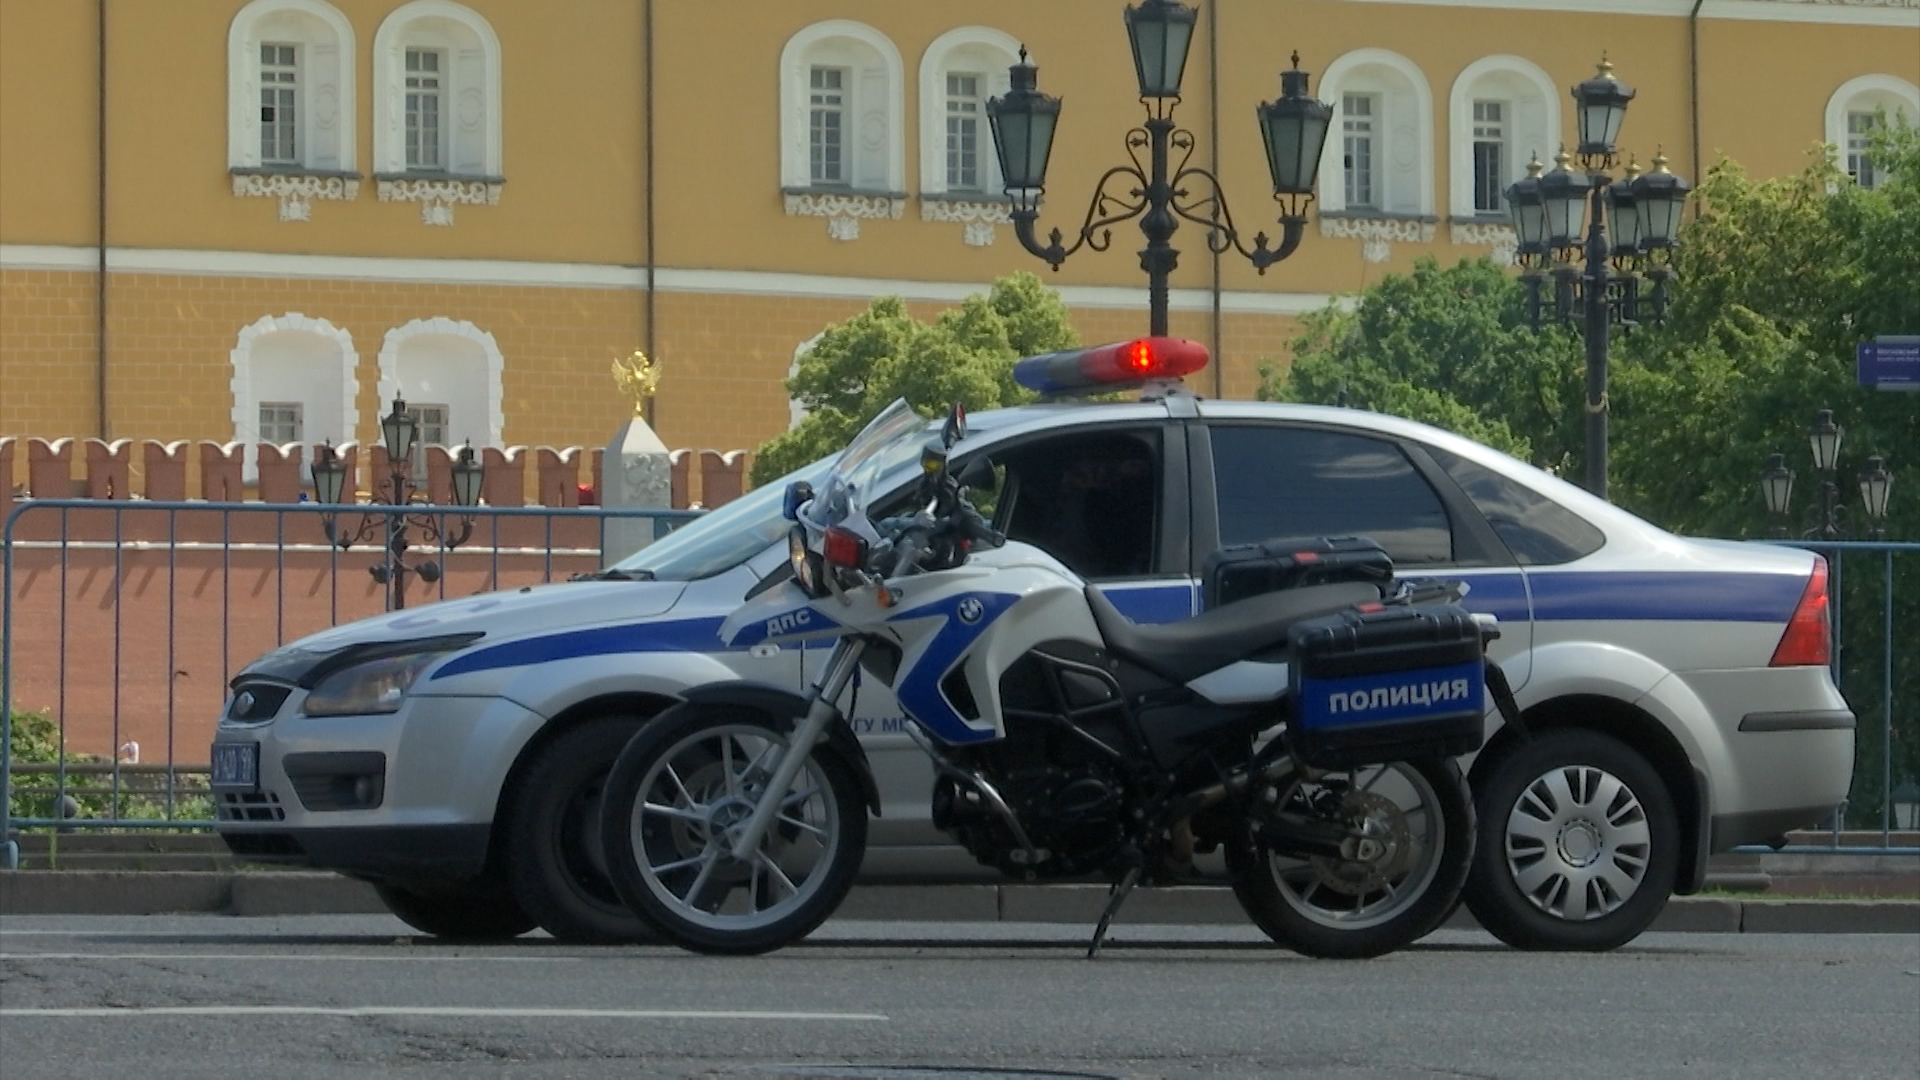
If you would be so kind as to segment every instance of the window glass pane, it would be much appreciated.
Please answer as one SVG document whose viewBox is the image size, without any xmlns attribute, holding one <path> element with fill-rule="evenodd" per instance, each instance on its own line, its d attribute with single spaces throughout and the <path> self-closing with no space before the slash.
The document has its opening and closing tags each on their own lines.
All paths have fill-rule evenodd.
<svg viewBox="0 0 1920 1080">
<path fill-rule="evenodd" d="M 1429 446 L 1425 450 L 1457 482 L 1521 565 L 1552 565 L 1572 561 L 1598 550 L 1605 543 L 1604 533 L 1552 500 L 1515 481 L 1451 453 Z"/>
<path fill-rule="evenodd" d="M 262 164 L 299 164 L 298 115 L 298 70 L 296 46 L 263 42 L 260 49 L 260 151 Z"/>
<path fill-rule="evenodd" d="M 444 167 L 441 110 L 444 87 L 441 74 L 442 56 L 438 50 L 408 49 L 405 53 L 404 139 L 407 169 L 436 170 Z"/>
<path fill-rule="evenodd" d="M 1153 572 L 1158 524 L 1160 462 L 1158 431 L 1083 433 L 1041 440 L 991 455 L 1006 471 L 1000 499 L 1012 501 L 1000 511 L 1008 537 L 1038 546 L 1084 577 L 1093 580 L 1144 576 Z"/>
<path fill-rule="evenodd" d="M 846 184 L 844 145 L 844 125 L 846 102 L 844 69 L 814 66 L 810 74 L 809 153 L 811 181 L 816 184 Z"/>
<path fill-rule="evenodd" d="M 259 405 L 258 441 L 279 445 L 304 441 L 303 405 L 299 403 L 263 403 Z"/>
<path fill-rule="evenodd" d="M 1346 205 L 1355 208 L 1377 208 L 1375 176 L 1375 102 L 1372 95 L 1348 94 L 1342 100 L 1343 124 L 1344 187 Z"/>
<path fill-rule="evenodd" d="M 1443 563 L 1453 560 L 1450 522 L 1438 497 L 1395 444 L 1363 436 L 1304 428 L 1217 425 L 1211 429 L 1221 545 L 1228 546 L 1284 537 L 1359 535 L 1378 542 L 1399 565 Z"/>
<path fill-rule="evenodd" d="M 1504 191 L 1508 165 L 1506 144 L 1505 103 L 1497 101 L 1475 101 L 1473 105 L 1472 151 L 1474 211 L 1481 213 L 1498 213 L 1504 211 Z"/>
<path fill-rule="evenodd" d="M 982 105 L 980 94 L 981 77 L 976 74 L 951 73 L 947 75 L 946 158 L 947 186 L 950 190 L 977 191 L 982 189 L 979 152 L 979 128 Z"/>
</svg>

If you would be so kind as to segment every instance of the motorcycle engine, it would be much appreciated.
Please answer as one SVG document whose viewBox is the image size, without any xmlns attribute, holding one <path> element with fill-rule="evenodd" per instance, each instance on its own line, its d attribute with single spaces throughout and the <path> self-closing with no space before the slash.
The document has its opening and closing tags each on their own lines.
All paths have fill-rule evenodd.
<svg viewBox="0 0 1920 1080">
<path fill-rule="evenodd" d="M 1019 842 L 999 811 L 969 783 L 942 776 L 936 782 L 932 807 L 934 824 L 960 841 L 978 861 L 1017 879 L 1034 880 L 1098 873 L 1109 864 L 1126 837 L 1124 825 L 1125 786 L 1112 758 L 1058 725 L 1036 722 L 1019 725 L 1005 740 L 969 754 L 963 764 L 979 773 L 999 792 L 1017 818 L 1036 851 L 1031 855 Z"/>
</svg>

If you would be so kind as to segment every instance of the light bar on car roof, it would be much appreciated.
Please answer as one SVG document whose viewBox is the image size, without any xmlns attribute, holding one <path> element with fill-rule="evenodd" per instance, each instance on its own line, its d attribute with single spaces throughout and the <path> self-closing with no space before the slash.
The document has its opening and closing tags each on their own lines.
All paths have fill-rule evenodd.
<svg viewBox="0 0 1920 1080">
<path fill-rule="evenodd" d="M 1149 337 L 1124 342 L 1034 356 L 1017 360 L 1012 371 L 1018 384 L 1043 394 L 1098 393 L 1143 385 L 1152 381 L 1175 380 L 1203 369 L 1210 358 L 1205 346 L 1195 341 L 1171 337 Z"/>
</svg>

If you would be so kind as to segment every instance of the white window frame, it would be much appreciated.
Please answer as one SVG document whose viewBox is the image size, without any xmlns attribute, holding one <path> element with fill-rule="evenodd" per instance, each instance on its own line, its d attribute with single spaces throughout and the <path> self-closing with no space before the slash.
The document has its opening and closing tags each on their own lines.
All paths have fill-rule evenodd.
<svg viewBox="0 0 1920 1080">
<path fill-rule="evenodd" d="M 1019 61 L 1020 42 L 1010 34 L 991 27 L 974 25 L 955 28 L 940 35 L 923 51 L 919 69 L 920 117 L 920 190 L 923 194 L 992 203 L 1004 200 L 1004 189 L 984 102 L 1009 91 L 1009 68 Z M 948 182 L 947 117 L 949 113 L 948 74 L 974 75 L 980 77 L 978 133 L 979 188 L 956 190 Z"/>
<path fill-rule="evenodd" d="M 983 91 L 989 80 L 984 72 L 947 71 L 945 75 L 946 105 L 943 128 L 943 176 L 947 190 L 971 193 L 986 193 L 990 173 L 986 166 L 986 158 L 993 153 L 984 105 L 989 96 Z M 962 80 L 972 83 L 970 91 L 956 90 L 956 84 Z M 971 178 L 964 176 L 969 170 L 966 158 L 969 154 L 971 158 Z"/>
<path fill-rule="evenodd" d="M 447 50 L 422 46 L 409 46 L 403 50 L 404 80 L 403 115 L 404 156 L 407 171 L 445 172 L 449 156 L 446 100 Z M 430 113 L 432 130 L 430 140 L 425 130 Z M 426 70 L 430 60 L 433 70 Z"/>
<path fill-rule="evenodd" d="M 1475 211 L 1474 124 L 1473 104 L 1477 101 L 1500 100 L 1506 105 L 1504 122 L 1506 150 L 1501 190 L 1525 174 L 1526 162 L 1533 156 L 1550 163 L 1562 142 L 1562 99 L 1571 100 L 1570 95 L 1541 68 L 1523 57 L 1495 54 L 1475 61 L 1462 70 L 1451 87 L 1449 104 L 1450 214 L 1457 219 L 1477 220 L 1504 219 L 1504 212 Z"/>
<path fill-rule="evenodd" d="M 1853 114 L 1873 112 L 1884 109 L 1891 120 L 1895 115 L 1903 116 L 1908 124 L 1920 124 L 1920 86 L 1897 77 L 1884 74 L 1868 74 L 1851 79 L 1841 85 L 1830 97 L 1825 111 L 1825 138 L 1836 154 L 1843 171 L 1853 172 L 1846 167 L 1853 147 L 1848 118 Z M 1885 179 L 1883 175 L 1874 180 L 1873 186 Z"/>
<path fill-rule="evenodd" d="M 1385 49 L 1365 48 L 1345 53 L 1329 64 L 1319 83 L 1317 97 L 1335 104 L 1331 131 L 1344 132 L 1346 94 L 1363 94 L 1374 98 L 1375 169 L 1374 207 L 1351 207 L 1351 215 L 1429 218 L 1434 214 L 1434 113 L 1431 89 L 1421 68 L 1405 56 Z M 1344 151 L 1322 154 L 1318 177 L 1319 202 L 1323 215 L 1346 215 Z"/>
<path fill-rule="evenodd" d="M 228 28 L 228 163 L 231 170 L 283 172 L 352 173 L 356 167 L 356 41 L 351 23 L 336 9 L 322 0 L 253 0 L 237 12 Z M 295 45 L 299 53 L 295 111 L 297 160 L 291 163 L 263 162 L 261 119 L 261 45 L 269 43 Z"/>
<path fill-rule="evenodd" d="M 255 445 L 261 440 L 258 428 L 262 398 L 271 391 L 256 371 L 254 344 L 264 336 L 292 332 L 318 336 L 334 343 L 339 367 L 339 430 L 314 430 L 303 406 L 331 404 L 317 401 L 303 401 L 302 432 L 310 441 L 332 440 L 337 447 L 355 440 L 359 421 L 357 373 L 359 358 L 350 332 L 324 319 L 313 319 L 295 311 L 278 316 L 264 316 L 240 330 L 230 355 L 232 376 L 230 382 L 233 441 L 244 446 L 243 483 L 257 483 L 258 460 Z M 274 396 L 274 401 L 285 401 L 284 396 Z"/>
<path fill-rule="evenodd" d="M 1383 145 L 1382 133 L 1377 126 L 1384 118 L 1384 111 L 1380 106 L 1381 94 L 1365 91 L 1350 91 L 1342 94 L 1340 103 L 1341 121 L 1339 152 L 1342 160 L 1342 200 L 1347 209 L 1358 211 L 1379 211 L 1380 197 L 1385 189 L 1379 167 Z M 1364 149 L 1364 163 L 1356 159 L 1356 149 Z M 1356 197 L 1356 188 L 1363 188 L 1362 197 Z"/>
<path fill-rule="evenodd" d="M 905 191 L 903 78 L 900 54 L 889 38 L 872 27 L 850 20 L 829 20 L 807 26 L 788 39 L 780 57 L 780 184 L 788 191 L 815 191 L 810 169 L 810 78 L 813 67 L 841 67 L 849 69 L 846 142 L 849 170 L 848 183 L 817 188 L 827 192 L 850 190 L 865 193 L 899 193 Z"/>
<path fill-rule="evenodd" d="M 407 397 L 408 381 L 403 378 L 402 348 L 409 339 L 423 334 L 464 338 L 476 344 L 482 363 L 474 377 L 484 381 L 484 416 L 448 415 L 449 422 L 460 441 L 471 438 L 477 450 L 483 446 L 504 447 L 503 379 L 504 357 L 495 336 L 469 321 L 440 317 L 414 320 L 386 331 L 377 360 L 379 401 L 385 402 Z"/>
<path fill-rule="evenodd" d="M 1511 133 L 1514 111 L 1512 104 L 1503 98 L 1475 98 L 1472 103 L 1472 122 L 1470 130 L 1473 210 L 1478 215 L 1507 214 L 1504 191 L 1511 182 L 1508 176 L 1513 170 L 1513 151 Z M 1494 148 L 1497 175 L 1492 186 L 1492 206 L 1484 206 L 1480 150 L 1484 145 Z M 1497 109 L 1498 115 L 1490 119 L 1484 117 L 1483 112 Z"/>
<path fill-rule="evenodd" d="M 414 0 L 389 13 L 374 37 L 374 152 L 376 177 L 404 177 L 425 173 L 466 179 L 499 178 L 502 174 L 502 66 L 500 42 L 491 25 L 478 13 L 450 0 Z M 444 168 L 437 170 L 408 170 L 406 151 L 406 83 L 405 56 L 408 49 L 435 49 L 443 51 L 442 109 Z"/>
<path fill-rule="evenodd" d="M 260 441 L 280 446 L 304 443 L 304 402 L 273 402 L 261 401 L 258 407 L 257 433 Z M 290 425 L 290 430 L 285 432 L 277 430 L 284 425 Z"/>
<path fill-rule="evenodd" d="M 303 163 L 301 124 L 306 113 L 301 98 L 301 55 L 304 50 L 301 43 L 270 40 L 259 44 L 261 159 L 264 166 L 297 167 Z M 270 121 L 267 115 L 269 109 L 275 113 Z M 274 57 L 269 61 L 268 53 L 271 49 Z"/>
<path fill-rule="evenodd" d="M 809 168 L 809 187 L 850 187 L 852 171 L 849 158 L 851 69 L 839 66 L 816 64 L 809 67 L 808 136 Z M 828 163 L 822 136 L 824 129 L 818 122 L 828 115 L 834 119 L 833 160 Z M 828 87 L 818 85 L 826 73 L 836 76 L 836 86 Z M 824 95 L 831 92 L 832 102 L 824 101 Z M 829 171 L 837 175 L 823 175 Z M 816 150 L 820 159 L 816 162 Z"/>
</svg>

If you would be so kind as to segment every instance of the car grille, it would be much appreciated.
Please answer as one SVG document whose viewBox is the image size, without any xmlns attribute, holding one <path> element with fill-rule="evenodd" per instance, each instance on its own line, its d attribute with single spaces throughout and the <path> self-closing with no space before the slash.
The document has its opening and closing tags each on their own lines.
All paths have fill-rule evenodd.
<svg viewBox="0 0 1920 1080">
<path fill-rule="evenodd" d="M 247 724 L 266 722 L 274 718 L 293 690 L 291 686 L 262 682 L 247 682 L 236 687 L 224 718 L 229 722 Z"/>
<path fill-rule="evenodd" d="M 277 795 L 271 792 L 221 792 L 217 809 L 217 820 L 235 822 L 278 822 L 285 820 L 285 812 Z"/>
</svg>

